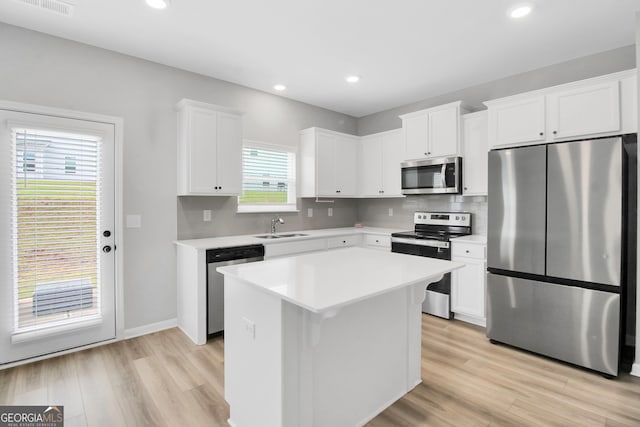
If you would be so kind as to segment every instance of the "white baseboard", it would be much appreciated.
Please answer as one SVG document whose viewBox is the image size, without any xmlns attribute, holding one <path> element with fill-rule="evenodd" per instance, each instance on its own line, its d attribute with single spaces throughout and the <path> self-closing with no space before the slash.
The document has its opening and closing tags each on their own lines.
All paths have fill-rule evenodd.
<svg viewBox="0 0 640 427">
<path fill-rule="evenodd" d="M 640 377 L 640 362 L 637 362 L 632 365 L 632 369 L 630 373 L 635 376 Z"/>
<path fill-rule="evenodd" d="M 459 320 L 464 322 L 469 323 L 486 328 L 486 319 L 484 318 L 480 318 L 473 316 L 457 313 L 455 313 L 454 318 L 455 320 Z"/>
<path fill-rule="evenodd" d="M 128 339 L 160 331 L 172 328 L 177 327 L 177 318 L 171 319 L 142 326 L 124 330 L 124 339 Z"/>
</svg>

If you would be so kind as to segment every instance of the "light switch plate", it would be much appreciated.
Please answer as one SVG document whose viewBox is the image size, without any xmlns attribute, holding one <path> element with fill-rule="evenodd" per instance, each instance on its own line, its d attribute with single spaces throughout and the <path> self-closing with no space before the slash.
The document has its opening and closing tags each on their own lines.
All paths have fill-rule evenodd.
<svg viewBox="0 0 640 427">
<path fill-rule="evenodd" d="M 391 218 L 393 215 L 393 208 L 389 208 L 388 210 L 388 214 Z"/>
<path fill-rule="evenodd" d="M 141 215 L 137 214 L 127 214 L 125 220 L 126 224 L 126 228 L 141 228 Z"/>
<path fill-rule="evenodd" d="M 329 207 L 328 210 L 328 216 L 331 217 L 333 216 L 333 208 Z"/>
<path fill-rule="evenodd" d="M 211 216 L 212 212 L 211 210 L 203 210 L 203 221 L 208 222 L 212 221 L 211 220 Z"/>
<path fill-rule="evenodd" d="M 307 216 L 309 217 L 313 217 L 313 208 L 308 208 L 307 211 Z"/>
</svg>

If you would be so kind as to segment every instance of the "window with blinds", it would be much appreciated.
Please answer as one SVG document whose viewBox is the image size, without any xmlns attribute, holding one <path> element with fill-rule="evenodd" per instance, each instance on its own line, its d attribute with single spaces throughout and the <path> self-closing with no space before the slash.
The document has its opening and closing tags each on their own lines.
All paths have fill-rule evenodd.
<svg viewBox="0 0 640 427">
<path fill-rule="evenodd" d="M 242 156 L 243 169 L 242 194 L 238 199 L 238 212 L 274 212 L 293 211 L 297 210 L 296 199 L 296 158 L 295 151 L 291 148 L 250 141 L 245 141 L 243 145 Z"/>
<path fill-rule="evenodd" d="M 12 174 L 13 204 L 13 247 L 15 322 L 15 331 L 19 332 L 99 317 L 100 309 L 98 239 L 100 203 L 100 140 L 95 137 L 22 128 L 12 130 L 13 170 Z"/>
</svg>

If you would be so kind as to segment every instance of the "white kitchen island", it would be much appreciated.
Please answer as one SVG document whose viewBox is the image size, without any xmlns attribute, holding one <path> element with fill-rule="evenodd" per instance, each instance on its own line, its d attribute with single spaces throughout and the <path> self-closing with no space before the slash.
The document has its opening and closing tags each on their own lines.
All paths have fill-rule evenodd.
<svg viewBox="0 0 640 427">
<path fill-rule="evenodd" d="M 424 298 L 426 283 L 438 280 L 445 273 L 460 268 L 464 264 L 434 259 L 353 247 L 261 262 L 217 268 L 225 277 L 225 397 L 230 406 L 229 424 L 236 427 L 346 427 L 363 425 L 421 382 L 421 304 Z"/>
</svg>

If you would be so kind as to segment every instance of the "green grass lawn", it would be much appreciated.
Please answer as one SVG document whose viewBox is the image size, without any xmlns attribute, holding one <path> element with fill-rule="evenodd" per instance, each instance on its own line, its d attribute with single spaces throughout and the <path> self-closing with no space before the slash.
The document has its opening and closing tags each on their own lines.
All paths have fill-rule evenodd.
<svg viewBox="0 0 640 427">
<path fill-rule="evenodd" d="M 287 191 L 245 191 L 239 198 L 239 203 L 258 203 L 256 202 L 269 204 L 274 203 L 287 203 Z"/>
<path fill-rule="evenodd" d="M 91 278 L 95 287 L 97 278 L 96 272 L 98 243 L 97 234 L 96 186 L 94 182 L 35 180 L 17 180 L 18 237 L 17 256 L 19 298 L 30 298 L 36 283 L 42 283 L 84 278 Z"/>
</svg>

